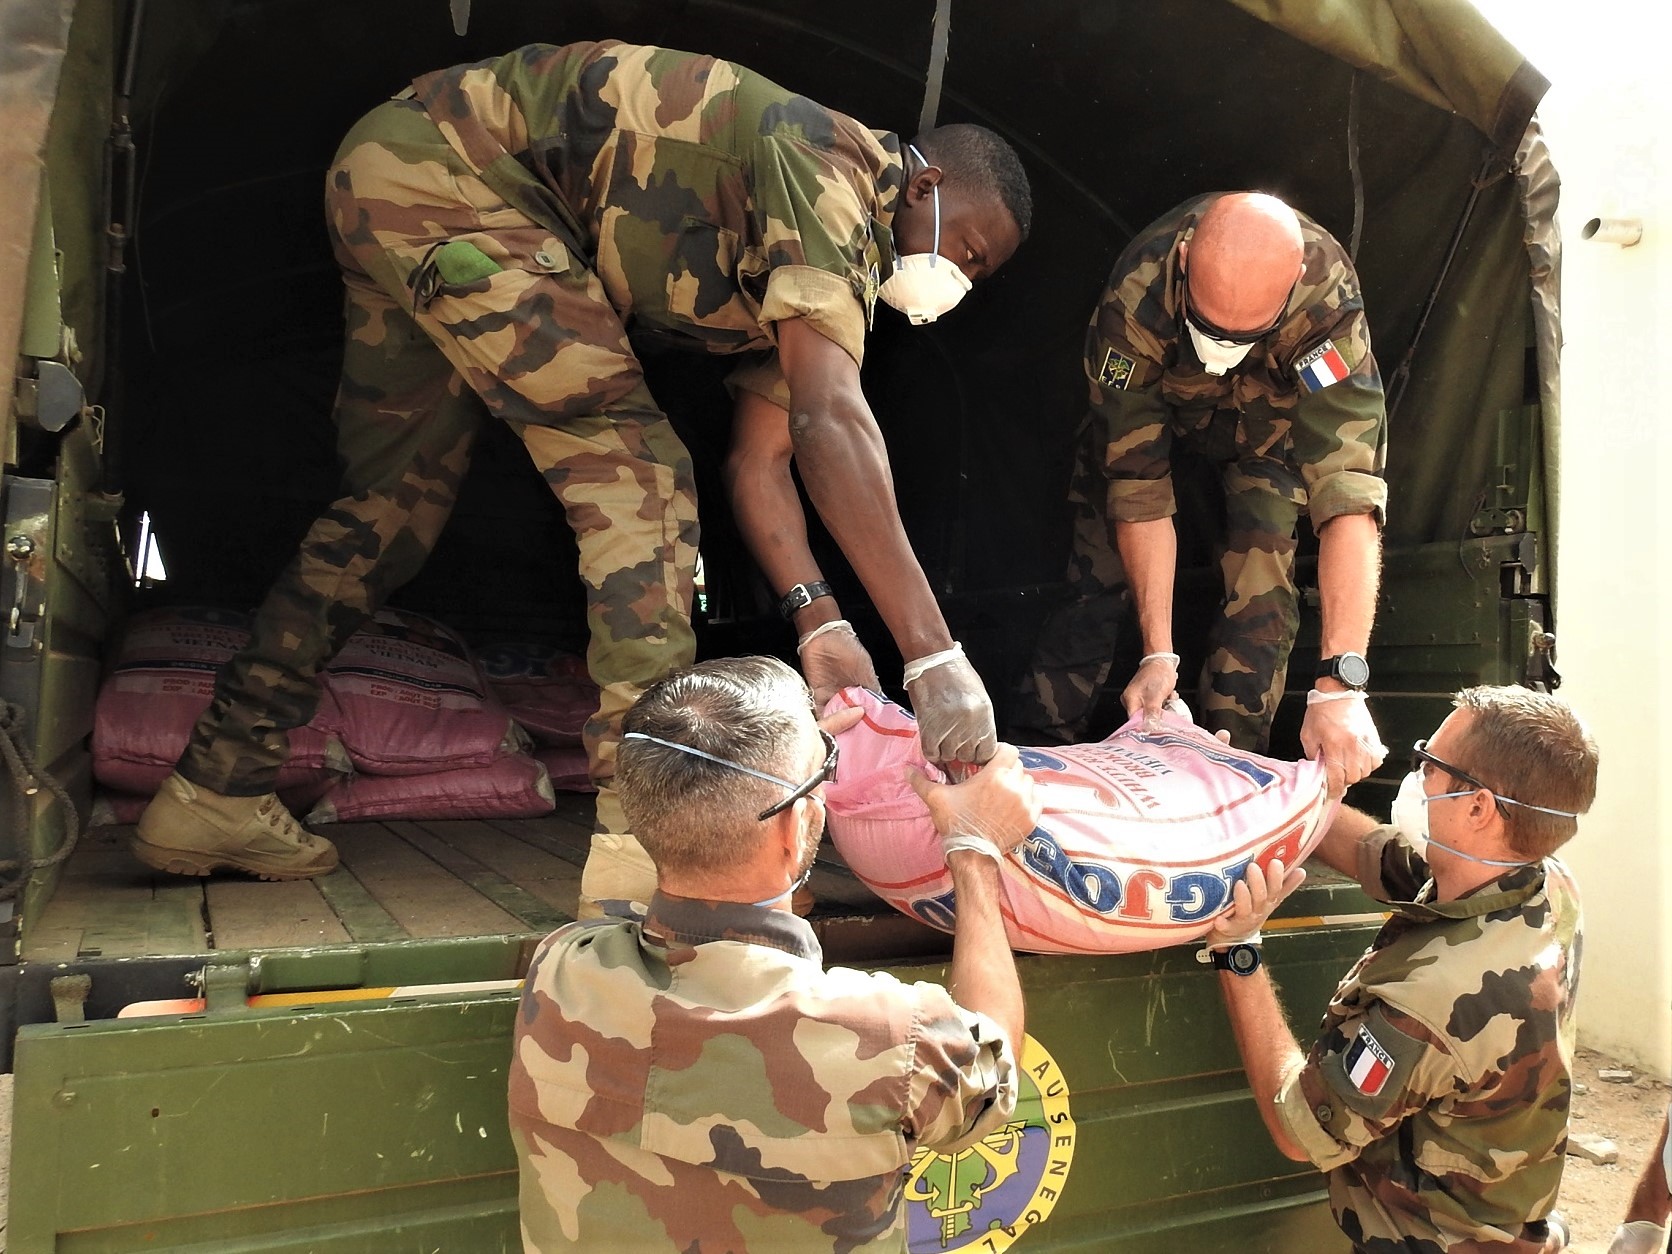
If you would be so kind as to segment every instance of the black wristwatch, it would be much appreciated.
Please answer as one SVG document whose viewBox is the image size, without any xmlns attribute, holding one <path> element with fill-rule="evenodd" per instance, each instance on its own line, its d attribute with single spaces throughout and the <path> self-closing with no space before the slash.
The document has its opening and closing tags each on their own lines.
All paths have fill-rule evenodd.
<svg viewBox="0 0 1672 1254">
<path fill-rule="evenodd" d="M 1229 971 L 1239 976 L 1249 976 L 1261 966 L 1262 960 L 1260 949 L 1256 944 L 1236 943 L 1221 949 L 1202 949 L 1197 952 L 1197 961 L 1206 964 L 1211 964 L 1214 969 Z"/>
<path fill-rule="evenodd" d="M 798 583 L 787 592 L 780 602 L 778 607 L 781 617 L 787 621 L 792 619 L 795 613 L 819 598 L 833 595 L 830 585 L 823 580 L 806 583 Z"/>
<path fill-rule="evenodd" d="M 1366 658 L 1358 653 L 1346 652 L 1333 657 L 1321 659 L 1317 672 L 1317 678 L 1330 678 L 1353 690 L 1363 690 L 1369 682 L 1370 672 Z"/>
</svg>

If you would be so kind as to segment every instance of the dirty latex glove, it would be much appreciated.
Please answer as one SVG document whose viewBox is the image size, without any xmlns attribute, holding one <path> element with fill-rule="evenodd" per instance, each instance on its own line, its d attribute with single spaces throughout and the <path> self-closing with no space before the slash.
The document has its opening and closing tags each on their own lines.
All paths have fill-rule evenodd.
<svg viewBox="0 0 1672 1254">
<path fill-rule="evenodd" d="M 1363 693 L 1354 691 L 1327 693 L 1313 690 L 1308 693 L 1306 715 L 1299 735 L 1307 758 L 1316 760 L 1321 758 L 1326 768 L 1330 798 L 1339 797 L 1347 787 L 1365 778 L 1381 764 L 1387 752 L 1368 710 Z"/>
<path fill-rule="evenodd" d="M 1202 939 L 1208 948 L 1218 948 L 1259 939 L 1260 929 L 1279 904 L 1305 881 L 1305 870 L 1299 867 L 1286 868 L 1280 859 L 1274 859 L 1263 869 L 1256 863 L 1251 863 L 1243 880 L 1235 886 L 1232 896 L 1232 908 L 1217 919 L 1212 928 Z"/>
<path fill-rule="evenodd" d="M 836 691 L 844 687 L 859 686 L 880 693 L 881 685 L 871 658 L 847 620 L 837 619 L 814 628 L 800 638 L 797 649 L 803 674 L 814 695 L 815 709 L 822 709 Z"/>
<path fill-rule="evenodd" d="M 993 709 L 981 680 L 965 657 L 961 646 L 956 643 L 949 649 L 906 663 L 904 681 L 919 727 L 919 739 L 925 756 L 936 763 L 959 762 L 977 764 L 987 761 L 996 749 L 996 734 Z"/>
<path fill-rule="evenodd" d="M 987 764 L 971 777 L 954 784 L 937 783 L 909 765 L 906 769 L 909 784 L 926 805 L 947 854 L 962 850 L 977 851 L 996 860 L 1020 843 L 1037 825 L 1042 808 L 1031 777 L 1021 766 L 1018 751 L 1008 744 L 1000 744 Z"/>
<path fill-rule="evenodd" d="M 1661 1254 L 1666 1238 L 1666 1228 L 1647 1220 L 1639 1220 L 1619 1225 L 1606 1254 Z"/>
<path fill-rule="evenodd" d="M 1138 669 L 1122 693 L 1122 704 L 1130 718 L 1141 710 L 1145 713 L 1145 730 L 1157 730 L 1161 711 L 1180 701 L 1177 691 L 1179 657 L 1175 654 L 1162 652 L 1148 654 L 1140 661 Z"/>
</svg>

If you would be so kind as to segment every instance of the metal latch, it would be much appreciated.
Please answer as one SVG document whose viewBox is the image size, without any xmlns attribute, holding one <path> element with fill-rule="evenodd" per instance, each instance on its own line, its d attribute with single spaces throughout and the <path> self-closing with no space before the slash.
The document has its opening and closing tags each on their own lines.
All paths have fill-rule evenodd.
<svg viewBox="0 0 1672 1254">
<path fill-rule="evenodd" d="M 35 540 L 27 534 L 17 533 L 8 537 L 5 545 L 7 557 L 15 564 L 15 593 L 9 613 L 7 633 L 9 643 L 19 635 L 25 603 L 29 586 L 29 562 L 36 549 Z M 28 639 L 17 643 L 28 644 Z"/>
</svg>

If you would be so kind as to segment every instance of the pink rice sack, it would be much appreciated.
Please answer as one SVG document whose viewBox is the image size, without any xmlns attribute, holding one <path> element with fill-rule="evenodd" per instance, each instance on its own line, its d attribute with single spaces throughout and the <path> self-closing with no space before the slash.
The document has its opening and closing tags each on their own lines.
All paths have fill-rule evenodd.
<svg viewBox="0 0 1672 1254">
<path fill-rule="evenodd" d="M 1333 814 L 1322 763 L 1281 761 L 1228 747 L 1185 719 L 1165 714 L 1162 729 L 1147 733 L 1136 719 L 1099 744 L 1019 750 L 1044 807 L 1039 827 L 1001 860 L 1002 912 L 1013 949 L 1046 953 L 1119 953 L 1153 949 L 1200 939 L 1231 903 L 1231 889 L 1252 862 L 1298 864 L 1317 846 Z M 841 736 L 837 778 L 826 787 L 830 834 L 839 853 L 858 877 L 897 910 L 949 932 L 956 913 L 951 878 L 926 808 L 906 782 L 906 765 L 945 779 L 921 754 L 914 717 L 900 707 L 864 689 L 848 688 L 833 697 L 825 713 L 852 705 L 865 709 L 865 718 Z"/>
<path fill-rule="evenodd" d="M 249 641 L 249 616 L 238 612 L 206 607 L 157 609 L 136 614 L 127 623 L 96 700 L 92 738 L 93 775 L 106 788 L 149 799 L 173 771 L 195 723 L 213 695 L 216 672 Z M 352 770 L 343 745 L 332 732 L 341 717 L 327 691 L 311 724 L 289 732 L 290 756 L 278 776 L 279 792 L 318 795 L 326 785 Z"/>
<path fill-rule="evenodd" d="M 477 659 L 494 695 L 540 747 L 581 747 L 586 723 L 599 708 L 600 694 L 583 658 L 538 643 L 502 642 L 477 649 Z"/>
<path fill-rule="evenodd" d="M 545 767 L 525 753 L 502 756 L 488 765 L 439 770 L 430 773 L 398 776 L 358 775 L 334 785 L 305 816 L 308 824 L 361 821 L 523 818 L 551 813 L 555 799 Z"/>
<path fill-rule="evenodd" d="M 356 771 L 386 775 L 413 775 L 490 765 L 500 758 L 527 749 L 529 740 L 489 688 L 464 640 L 444 625 L 411 612 L 385 608 L 357 632 L 323 670 L 320 681 L 336 706 L 336 721 L 328 725 L 339 734 Z"/>
</svg>

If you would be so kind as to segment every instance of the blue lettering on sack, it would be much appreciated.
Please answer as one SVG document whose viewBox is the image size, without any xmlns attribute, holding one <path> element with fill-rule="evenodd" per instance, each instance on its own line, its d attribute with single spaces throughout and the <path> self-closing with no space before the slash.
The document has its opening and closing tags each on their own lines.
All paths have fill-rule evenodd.
<svg viewBox="0 0 1672 1254">
<path fill-rule="evenodd" d="M 918 899 L 911 903 L 914 911 L 925 923 L 949 932 L 954 929 L 956 908 L 955 891 L 950 890 L 938 896 Z"/>
<path fill-rule="evenodd" d="M 1020 846 L 1024 863 L 1035 875 L 1061 888 L 1078 905 L 1098 915 L 1114 915 L 1123 900 L 1124 886 L 1118 873 L 1100 862 L 1071 860 L 1046 828 L 1037 826 Z M 1218 872 L 1203 870 L 1167 874 L 1165 899 L 1170 922 L 1193 923 L 1206 920 L 1230 903 L 1233 886 L 1242 880 L 1252 859 L 1244 858 Z M 923 899 L 912 904 L 920 916 L 937 926 L 950 926 L 952 893 L 937 898 Z M 930 911 L 944 912 L 948 922 L 939 923 Z"/>
<path fill-rule="evenodd" d="M 1020 762 L 1026 770 L 1042 770 L 1063 771 L 1067 770 L 1067 764 L 1061 759 L 1036 749 L 1022 748 L 1017 751 Z"/>
<path fill-rule="evenodd" d="M 1171 733 L 1133 732 L 1133 738 L 1139 742 L 1157 746 L 1188 750 L 1214 763 L 1243 774 L 1262 789 L 1277 781 L 1277 776 L 1246 757 L 1240 756 L 1233 751 L 1204 744 L 1199 740 Z"/>
</svg>

